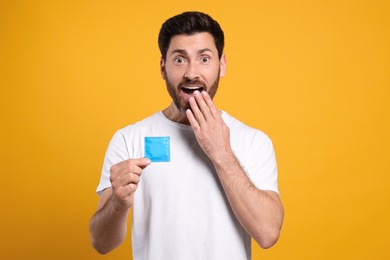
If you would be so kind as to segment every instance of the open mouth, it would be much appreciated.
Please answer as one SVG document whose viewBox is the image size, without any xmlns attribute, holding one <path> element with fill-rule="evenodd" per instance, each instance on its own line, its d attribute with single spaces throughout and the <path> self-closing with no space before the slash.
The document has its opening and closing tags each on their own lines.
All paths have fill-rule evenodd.
<svg viewBox="0 0 390 260">
<path fill-rule="evenodd" d="M 195 92 L 193 91 L 199 90 L 197 91 L 201 92 L 205 89 L 203 87 L 199 86 L 183 86 L 182 89 L 183 92 L 187 94 L 191 95 Z"/>
</svg>

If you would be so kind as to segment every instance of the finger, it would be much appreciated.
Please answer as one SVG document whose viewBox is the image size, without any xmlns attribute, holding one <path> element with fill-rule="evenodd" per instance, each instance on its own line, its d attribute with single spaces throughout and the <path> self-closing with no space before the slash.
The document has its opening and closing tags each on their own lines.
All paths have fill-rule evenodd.
<svg viewBox="0 0 390 260">
<path fill-rule="evenodd" d="M 123 200 L 125 200 L 135 192 L 137 188 L 137 185 L 135 184 L 128 184 L 130 185 L 123 186 L 119 188 L 115 191 L 115 195 L 119 198 Z"/>
<path fill-rule="evenodd" d="M 140 181 L 140 176 L 134 173 L 133 173 L 129 172 L 131 173 L 126 173 L 122 175 L 114 175 L 110 176 L 110 180 L 113 187 L 116 189 L 127 186 L 127 185 L 132 184 L 138 184 Z"/>
<path fill-rule="evenodd" d="M 120 169 L 119 167 L 118 173 L 119 175 L 132 174 L 141 175 L 143 169 L 130 160 L 127 160 L 125 164 L 124 163 Z"/>
<path fill-rule="evenodd" d="M 206 91 L 202 91 L 202 93 L 201 93 L 209 109 L 210 114 L 215 118 L 218 118 L 220 115 L 220 113 L 216 107 L 213 101 L 209 95 Z"/>
<path fill-rule="evenodd" d="M 197 103 L 194 97 L 191 97 L 189 100 L 190 105 L 191 109 L 191 111 L 199 126 L 202 127 L 206 122 L 204 117 L 200 109 L 199 108 Z"/>
<path fill-rule="evenodd" d="M 134 193 L 136 190 L 138 186 L 137 184 L 131 183 L 128 185 L 129 190 L 129 194 Z"/>
<path fill-rule="evenodd" d="M 136 159 L 131 159 L 125 160 L 112 166 L 110 170 L 111 172 L 112 173 L 129 169 L 130 168 L 132 168 L 132 165 L 137 167 L 138 168 L 144 169 L 146 167 L 151 163 L 150 159 L 146 158 L 134 158 Z"/>
<path fill-rule="evenodd" d="M 122 175 L 121 182 L 125 185 L 134 184 L 138 184 L 140 181 L 140 176 L 136 174 L 130 173 L 128 174 L 127 174 L 123 176 Z"/>
<path fill-rule="evenodd" d="M 149 159 L 144 158 L 141 158 L 137 159 L 130 159 L 117 164 L 111 167 L 110 174 L 110 180 L 113 185 L 120 186 L 125 185 L 133 181 L 134 178 L 139 178 L 143 170 L 150 161 Z"/>
<path fill-rule="evenodd" d="M 144 169 L 151 163 L 150 159 L 146 158 L 138 158 L 134 159 L 129 159 L 125 161 L 125 163 L 123 171 L 135 173 L 135 174 L 139 175 L 141 174 L 143 169 Z"/>
<path fill-rule="evenodd" d="M 195 132 L 199 130 L 200 128 L 200 127 L 191 110 L 189 109 L 187 109 L 186 112 L 186 114 L 190 124 L 194 130 Z"/>
<path fill-rule="evenodd" d="M 210 110 L 209 107 L 204 98 L 204 94 L 203 96 L 199 91 L 195 91 L 194 94 L 196 101 L 206 121 L 209 121 L 211 116 Z M 206 93 L 208 92 L 204 91 L 202 91 Z"/>
<path fill-rule="evenodd" d="M 143 168 L 142 169 L 148 166 L 151 162 L 151 160 L 147 158 L 137 158 L 135 159 L 129 159 L 130 162 L 138 166 L 139 167 Z"/>
</svg>

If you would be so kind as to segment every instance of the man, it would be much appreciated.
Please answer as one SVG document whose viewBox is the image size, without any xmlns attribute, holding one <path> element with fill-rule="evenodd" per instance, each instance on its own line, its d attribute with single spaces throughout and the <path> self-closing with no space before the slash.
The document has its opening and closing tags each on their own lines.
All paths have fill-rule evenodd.
<svg viewBox="0 0 390 260">
<path fill-rule="evenodd" d="M 217 110 L 212 100 L 217 90 L 220 77 L 225 75 L 224 35 L 218 23 L 209 16 L 199 12 L 187 12 L 168 19 L 162 26 L 159 36 L 159 45 L 162 56 L 160 66 L 162 75 L 173 101 L 167 108 L 143 120 L 118 131 L 111 140 L 105 158 L 100 183 L 97 191 L 100 195 L 99 206 L 90 223 L 91 241 L 96 250 L 104 255 L 122 243 L 126 235 L 129 210 L 133 209 L 132 229 L 133 255 L 134 260 L 147 259 L 187 260 L 192 259 L 251 259 L 251 236 L 263 248 L 270 248 L 278 239 L 283 219 L 283 208 L 278 194 L 276 161 L 271 141 L 264 133 L 241 123 L 225 112 Z"/>
</svg>

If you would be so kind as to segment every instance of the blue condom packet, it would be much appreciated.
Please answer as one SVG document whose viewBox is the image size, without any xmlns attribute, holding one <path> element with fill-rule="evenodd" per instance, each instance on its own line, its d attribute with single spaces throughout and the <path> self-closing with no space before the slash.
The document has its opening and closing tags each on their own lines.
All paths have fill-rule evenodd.
<svg viewBox="0 0 390 260">
<path fill-rule="evenodd" d="M 145 137 L 144 141 L 145 145 L 145 157 L 149 159 L 153 162 L 170 162 L 170 137 L 168 136 L 164 136 L 160 137 Z"/>
</svg>

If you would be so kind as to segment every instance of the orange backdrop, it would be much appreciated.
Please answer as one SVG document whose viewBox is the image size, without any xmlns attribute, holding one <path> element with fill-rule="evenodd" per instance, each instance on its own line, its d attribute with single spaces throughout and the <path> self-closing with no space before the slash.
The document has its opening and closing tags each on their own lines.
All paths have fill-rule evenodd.
<svg viewBox="0 0 390 260">
<path fill-rule="evenodd" d="M 221 1 L 183 0 L 161 1 L 53 1 L 3 0 L 0 4 L 0 50 L 1 176 L 0 259 L 130 259 L 130 236 L 123 245 L 107 256 L 99 256 L 92 248 L 89 241 L 88 222 L 96 207 L 98 198 L 95 193 L 106 148 L 111 136 L 117 129 L 141 119 L 167 106 L 170 100 L 159 72 L 158 29 L 168 17 L 187 10 L 199 10 L 210 14 L 220 22 L 226 35 L 227 75 L 222 80 L 216 100 L 217 105 L 242 121 L 267 133 L 274 141 L 279 167 L 280 189 L 286 212 L 284 226 L 279 243 L 270 250 L 261 250 L 256 244 L 253 249 L 253 259 L 389 259 L 388 238 L 390 231 L 389 185 L 390 109 L 390 8 L 389 1 L 339 1 Z"/>
</svg>

